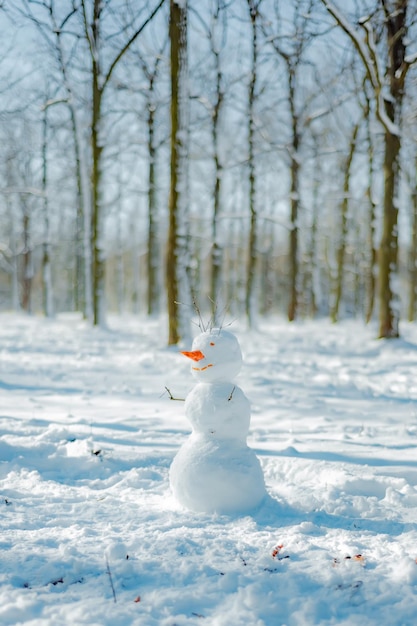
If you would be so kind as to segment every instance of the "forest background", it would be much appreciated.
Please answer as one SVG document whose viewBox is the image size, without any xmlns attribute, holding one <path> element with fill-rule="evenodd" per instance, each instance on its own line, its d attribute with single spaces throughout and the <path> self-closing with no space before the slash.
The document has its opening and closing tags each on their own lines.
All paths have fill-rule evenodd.
<svg viewBox="0 0 417 626">
<path fill-rule="evenodd" d="M 0 309 L 54 314 L 61 311 L 79 311 L 95 324 L 105 324 L 106 311 L 168 315 L 168 343 L 175 344 L 185 336 L 195 304 L 202 315 L 221 322 L 225 310 L 254 324 L 259 315 L 284 314 L 291 321 L 300 317 L 329 316 L 334 321 L 347 316 L 379 320 L 380 337 L 398 337 L 400 318 L 415 319 L 417 312 L 417 0 L 355 0 L 331 3 L 326 0 L 56 0 L 3 0 L 0 7 Z"/>
</svg>

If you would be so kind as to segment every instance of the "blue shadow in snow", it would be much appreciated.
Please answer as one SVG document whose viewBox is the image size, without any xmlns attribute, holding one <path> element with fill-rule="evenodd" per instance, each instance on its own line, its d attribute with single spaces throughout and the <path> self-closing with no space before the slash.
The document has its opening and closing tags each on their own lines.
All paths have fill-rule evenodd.
<svg viewBox="0 0 417 626">
<path fill-rule="evenodd" d="M 339 529 L 352 532 L 365 531 L 375 534 L 382 534 L 396 536 L 417 528 L 417 524 L 397 522 L 392 520 L 351 517 L 331 514 L 321 510 L 306 511 L 301 509 L 297 509 L 285 503 L 274 498 L 268 494 L 261 506 L 250 514 L 260 527 L 282 529 L 309 522 L 313 525 L 307 534 L 324 534 L 330 529 L 335 530 Z"/>
<path fill-rule="evenodd" d="M 258 449 L 254 448 L 255 453 L 260 456 L 268 456 L 287 457 L 305 459 L 352 464 L 357 465 L 367 465 L 377 467 L 410 467 L 417 468 L 417 461 L 409 460 L 393 461 L 382 458 L 368 457 L 356 457 L 333 453 L 320 451 L 314 452 L 300 452 L 294 449 L 285 449 L 281 451 L 264 449 Z M 401 446 L 394 449 L 407 449 L 414 450 L 415 448 L 411 446 Z"/>
</svg>

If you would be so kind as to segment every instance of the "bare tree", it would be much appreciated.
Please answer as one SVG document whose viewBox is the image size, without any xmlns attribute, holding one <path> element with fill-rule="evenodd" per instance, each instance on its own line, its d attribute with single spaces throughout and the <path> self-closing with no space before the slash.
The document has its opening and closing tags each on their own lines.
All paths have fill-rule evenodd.
<svg viewBox="0 0 417 626">
<path fill-rule="evenodd" d="M 248 139 L 249 205 L 250 222 L 249 227 L 247 257 L 247 271 L 245 301 L 245 313 L 250 326 L 253 322 L 253 295 L 257 262 L 257 224 L 256 189 L 255 143 L 256 126 L 255 113 L 258 57 L 258 30 L 259 6 L 263 0 L 247 0 L 250 20 L 251 33 L 250 56 L 250 78 L 248 88 L 248 116 L 247 120 L 248 128 Z"/>
<path fill-rule="evenodd" d="M 349 144 L 349 149 L 342 170 L 344 172 L 343 195 L 340 207 L 340 231 L 336 254 L 336 262 L 337 266 L 333 300 L 330 310 L 330 317 L 333 324 L 338 320 L 340 304 L 341 304 L 343 288 L 343 282 L 345 271 L 346 241 L 348 226 L 348 215 L 350 196 L 351 169 L 354 155 L 357 144 L 357 139 L 359 128 L 359 123 L 356 123 L 353 127 Z"/>
<path fill-rule="evenodd" d="M 377 0 L 374 13 L 359 20 L 359 24 L 364 34 L 364 40 L 355 27 L 335 5 L 327 0 L 320 0 L 352 42 L 364 65 L 368 80 L 371 85 L 377 116 L 384 129 L 385 152 L 384 157 L 384 190 L 382 235 L 379 250 L 379 337 L 384 338 L 399 337 L 399 295 L 397 290 L 398 256 L 398 195 L 400 172 L 401 133 L 400 129 L 402 105 L 405 86 L 405 79 L 411 63 L 415 61 L 416 57 L 406 57 L 407 36 L 407 16 L 408 0 Z M 379 54 L 376 42 L 377 39 L 373 19 L 379 10 L 382 14 L 382 23 L 385 30 L 386 38 L 384 51 Z M 385 59 L 385 71 L 380 68 Z"/>
<path fill-rule="evenodd" d="M 411 233 L 408 258 L 409 272 L 408 314 L 408 319 L 410 322 L 415 321 L 417 310 L 417 185 L 415 181 L 415 178 L 417 170 L 417 156 L 414 161 L 414 180 L 411 184 Z"/>
<path fill-rule="evenodd" d="M 156 83 L 167 42 L 166 38 L 157 52 L 149 62 L 143 54 L 138 55 L 139 62 L 146 80 L 146 87 L 143 91 L 145 99 L 147 136 L 148 182 L 147 198 L 148 202 L 147 212 L 148 216 L 148 233 L 147 240 L 148 244 L 147 257 L 147 311 L 149 316 L 155 314 L 159 308 L 160 292 L 158 278 L 159 255 L 158 236 L 158 217 L 156 167 L 157 152 L 160 146 L 155 139 L 156 125 L 156 117 L 158 106 L 156 91 Z"/>
<path fill-rule="evenodd" d="M 288 308 L 288 318 L 290 322 L 296 318 L 298 306 L 299 243 L 299 225 L 301 202 L 300 194 L 301 190 L 299 177 L 300 167 L 300 144 L 302 136 L 302 129 L 305 124 L 305 111 L 307 103 L 300 96 L 300 89 L 302 82 L 299 78 L 306 49 L 310 45 L 312 37 L 310 30 L 311 14 L 314 0 L 297 0 L 292 8 L 293 14 L 293 22 L 290 35 L 271 35 L 266 28 L 264 29 L 273 48 L 284 62 L 288 105 L 290 114 L 290 138 L 288 144 L 288 149 L 290 160 L 290 194 L 289 265 L 289 280 L 290 284 Z M 277 14 L 278 25 L 281 15 Z"/>
<path fill-rule="evenodd" d="M 169 225 L 166 264 L 166 278 L 169 333 L 168 340 L 169 345 L 178 343 L 186 333 L 185 320 L 180 299 L 188 296 L 184 292 L 186 279 L 185 274 L 186 253 L 185 210 L 185 205 L 187 194 L 187 89 L 187 5 L 186 1 L 170 0 L 170 23 L 169 27 L 170 41 L 171 81 L 171 127 L 170 160 Z"/>
<path fill-rule="evenodd" d="M 225 50 L 227 39 L 227 9 L 224 0 L 215 0 L 212 11 L 206 21 L 197 11 L 195 14 L 206 35 L 209 44 L 211 57 L 214 62 L 214 84 L 211 97 L 205 95 L 198 100 L 203 104 L 210 114 L 210 129 L 212 142 L 214 174 L 211 194 L 213 203 L 213 209 L 211 227 L 210 276 L 210 282 L 209 291 L 211 303 L 213 322 L 219 312 L 219 301 L 221 289 L 222 267 L 222 260 L 223 252 L 219 235 L 219 222 L 222 205 L 222 192 L 224 168 L 220 149 L 222 126 L 222 114 L 225 102 L 225 79 L 222 64 L 222 54 Z"/>
<path fill-rule="evenodd" d="M 7 242 L 2 251 L 3 260 L 9 260 L 5 267 L 10 275 L 11 290 L 10 297 L 10 305 L 13 311 L 19 311 L 21 306 L 20 300 L 19 277 L 19 253 L 18 230 L 17 222 L 18 212 L 14 198 L 17 196 L 11 192 L 15 186 L 15 178 L 17 170 L 16 156 L 16 144 L 11 138 L 10 128 L 8 128 L 8 132 L 2 137 L 5 147 L 3 154 L 4 160 L 4 166 L 3 179 L 6 189 L 3 193 L 6 211 L 6 218 L 9 223 L 9 233 Z"/>
<path fill-rule="evenodd" d="M 76 94 L 77 90 L 71 83 L 69 74 L 76 54 L 76 46 L 71 45 L 67 52 L 64 38 L 77 41 L 78 35 L 74 34 L 73 23 L 78 11 L 77 5 L 73 2 L 65 5 L 54 0 L 20 0 L 13 6 L 18 14 L 31 21 L 41 36 L 42 41 L 51 55 L 59 76 L 55 75 L 54 79 L 57 89 L 63 95 L 54 99 L 53 103 L 61 103 L 69 110 L 72 139 L 76 189 L 75 269 L 75 287 L 74 300 L 76 310 L 82 310 L 85 315 L 89 317 L 92 312 L 90 262 L 91 256 L 90 251 L 87 191 L 83 182 L 83 172 L 81 138 L 78 105 Z M 45 247 L 44 261 L 48 257 Z M 47 113 L 45 108 L 44 116 L 46 120 Z M 47 101 L 46 106 L 51 106 Z"/>
<path fill-rule="evenodd" d="M 49 207 L 47 190 L 48 174 L 48 120 L 47 116 L 48 106 L 46 102 L 43 108 L 42 135 L 42 189 L 44 194 L 43 203 L 44 239 L 43 243 L 42 258 L 43 300 L 44 312 L 47 317 L 52 317 L 54 309 L 53 300 L 51 262 L 50 247 Z"/>
<path fill-rule="evenodd" d="M 153 18 L 166 0 L 160 0 L 142 23 L 125 42 L 115 54 L 105 70 L 104 65 L 102 43 L 103 35 L 102 31 L 104 11 L 106 7 L 101 0 L 93 0 L 92 16 L 89 16 L 87 0 L 81 0 L 85 36 L 89 46 L 91 70 L 91 92 L 92 98 L 91 121 L 91 154 L 92 158 L 91 173 L 91 240 L 92 260 L 93 324 L 103 324 L 105 320 L 104 301 L 104 279 L 105 267 L 104 256 L 102 247 L 103 225 L 104 218 L 101 199 L 102 185 L 102 165 L 103 145 L 100 135 L 102 120 L 102 114 L 103 98 L 112 76 L 120 61 L 134 42 Z"/>
</svg>

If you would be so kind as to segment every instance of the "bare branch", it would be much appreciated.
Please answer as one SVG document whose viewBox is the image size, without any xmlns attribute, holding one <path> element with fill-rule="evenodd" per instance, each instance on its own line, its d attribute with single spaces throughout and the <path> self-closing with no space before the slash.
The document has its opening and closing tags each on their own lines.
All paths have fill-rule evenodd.
<svg viewBox="0 0 417 626">
<path fill-rule="evenodd" d="M 16 193 L 22 195 L 33 195 L 39 197 L 44 197 L 45 193 L 41 190 L 33 187 L 9 187 L 0 189 L 0 193 L 3 194 L 8 195 Z"/>
<path fill-rule="evenodd" d="M 170 400 L 177 401 L 185 401 L 185 399 L 183 398 L 178 398 L 173 396 L 169 388 L 165 386 L 165 388 L 169 396 Z M 164 395 L 163 393 L 162 395 Z"/>
<path fill-rule="evenodd" d="M 113 595 L 114 601 L 114 603 L 117 603 L 117 599 L 115 590 L 114 586 L 111 572 L 108 559 L 106 555 L 106 571 L 109 577 L 109 579 Z"/>
<path fill-rule="evenodd" d="M 348 36 L 351 40 L 359 55 L 363 63 L 368 78 L 374 91 L 376 107 L 376 115 L 386 131 L 392 135 L 398 135 L 399 131 L 396 125 L 389 117 L 386 112 L 385 103 L 383 95 L 383 76 L 379 67 L 372 30 L 367 20 L 361 20 L 360 25 L 365 28 L 366 34 L 365 42 L 360 38 L 357 32 L 342 12 L 337 8 L 328 0 L 320 0 L 328 12 L 333 16 L 337 23 Z"/>
<path fill-rule="evenodd" d="M 160 0 L 157 5 L 148 17 L 130 38 L 116 56 L 110 66 L 104 79 L 103 84 L 102 90 L 104 90 L 110 79 L 115 68 L 120 60 L 124 55 L 133 43 L 156 14 L 162 6 L 166 0 Z"/>
<path fill-rule="evenodd" d="M 354 45 L 362 60 L 366 70 L 369 79 L 375 91 L 376 92 L 381 89 L 382 81 L 381 77 L 378 73 L 377 67 L 374 66 L 370 57 L 370 48 L 364 44 L 353 27 L 345 16 L 332 3 L 327 0 L 321 0 L 321 1 L 329 13 L 333 16 L 337 23 L 349 37 Z"/>
</svg>

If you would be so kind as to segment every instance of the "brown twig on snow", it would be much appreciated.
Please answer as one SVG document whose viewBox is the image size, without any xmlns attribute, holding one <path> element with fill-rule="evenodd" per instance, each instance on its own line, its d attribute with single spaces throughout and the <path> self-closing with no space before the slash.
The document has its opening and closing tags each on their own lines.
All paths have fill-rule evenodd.
<svg viewBox="0 0 417 626">
<path fill-rule="evenodd" d="M 106 557 L 106 571 L 109 577 L 111 587 L 113 595 L 114 601 L 114 603 L 117 603 L 117 599 L 115 590 L 113 582 L 110 568 L 109 563 L 107 556 Z"/>
</svg>

